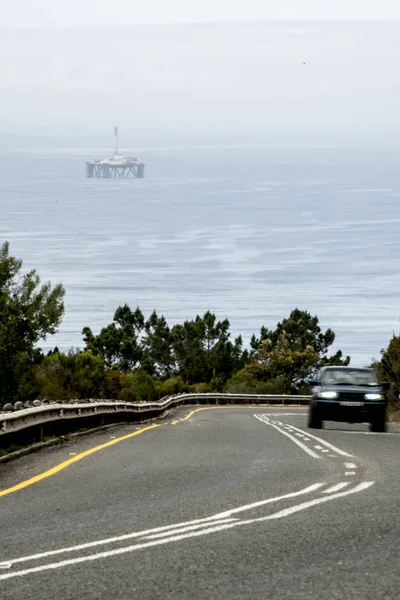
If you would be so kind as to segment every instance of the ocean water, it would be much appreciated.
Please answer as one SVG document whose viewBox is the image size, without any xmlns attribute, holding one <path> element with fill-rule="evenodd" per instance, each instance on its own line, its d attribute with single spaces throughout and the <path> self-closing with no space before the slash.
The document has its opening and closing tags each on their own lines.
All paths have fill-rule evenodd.
<svg viewBox="0 0 400 600">
<path fill-rule="evenodd" d="M 140 157 L 147 163 L 145 180 L 106 180 L 85 178 L 85 159 L 109 154 L 105 149 L 23 148 L 0 152 L 0 241 L 10 240 L 12 254 L 23 259 L 25 269 L 36 268 L 44 281 L 62 282 L 66 289 L 66 313 L 58 334 L 48 339 L 43 347 L 83 347 L 81 329 L 88 324 L 95 332 L 112 321 L 114 311 L 120 304 L 139 305 L 147 317 L 154 308 L 173 324 L 209 310 L 230 320 L 232 335 L 242 334 L 245 343 L 264 325 L 270 329 L 297 307 L 317 315 L 323 328 L 331 327 L 336 333 L 335 346 L 351 356 L 353 364 L 367 364 L 400 328 L 400 147 L 300 147 L 290 148 L 236 147 L 185 147 L 142 148 Z"/>
</svg>

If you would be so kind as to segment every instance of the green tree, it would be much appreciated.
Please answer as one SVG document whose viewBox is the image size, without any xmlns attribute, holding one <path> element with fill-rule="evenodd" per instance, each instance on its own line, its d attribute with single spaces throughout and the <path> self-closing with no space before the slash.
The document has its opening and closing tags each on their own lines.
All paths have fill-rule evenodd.
<svg viewBox="0 0 400 600">
<path fill-rule="evenodd" d="M 9 243 L 5 242 L 0 249 L 0 402 L 13 401 L 18 398 L 19 384 L 22 373 L 36 360 L 36 344 L 41 340 L 45 340 L 47 336 L 55 333 L 61 322 L 64 311 L 64 300 L 65 290 L 61 284 L 52 287 L 50 283 L 40 284 L 40 278 L 35 269 L 23 274 L 21 273 L 22 261 L 9 255 Z"/>
<path fill-rule="evenodd" d="M 294 389 L 295 384 L 300 381 L 305 379 L 314 368 L 319 359 L 319 355 L 311 345 L 304 346 L 300 338 L 292 340 L 284 330 L 274 342 L 268 339 L 260 343 L 258 350 L 258 359 L 248 366 L 248 370 L 262 380 L 275 380 L 279 383 L 283 393 L 291 393 Z"/>
<path fill-rule="evenodd" d="M 55 351 L 48 354 L 36 368 L 36 383 L 39 397 L 43 399 L 61 400 L 74 399 L 103 398 L 105 394 L 105 365 L 100 356 L 94 356 L 90 350 L 82 352 L 71 350 L 67 353 Z"/>
<path fill-rule="evenodd" d="M 261 381 L 255 374 L 250 372 L 246 367 L 233 375 L 225 384 L 223 391 L 227 393 L 240 394 L 280 394 L 285 393 L 280 380 Z"/>
<path fill-rule="evenodd" d="M 174 373 L 176 365 L 172 347 L 172 336 L 171 331 L 164 316 L 158 316 L 155 309 L 144 325 L 145 333 L 142 340 L 143 358 L 142 366 L 150 373 L 158 377 L 165 378 L 169 378 Z"/>
<path fill-rule="evenodd" d="M 391 388 L 388 395 L 391 404 L 398 404 L 400 397 L 400 336 L 393 335 L 387 347 L 387 348 L 381 350 L 381 361 L 374 361 L 372 365 L 378 373 L 380 380 L 391 383 Z"/>
<path fill-rule="evenodd" d="M 254 336 L 251 341 L 251 360 L 247 368 L 261 379 L 280 379 L 283 389 L 291 390 L 324 365 L 349 365 L 350 357 L 343 358 L 342 350 L 338 350 L 334 355 L 328 357 L 328 352 L 335 339 L 335 335 L 331 328 L 322 333 L 317 317 L 305 311 L 294 309 L 289 316 L 278 323 L 275 330 L 268 330 L 264 326 L 261 330 L 259 339 Z"/>
<path fill-rule="evenodd" d="M 154 382 L 151 376 L 145 371 L 140 369 L 134 373 L 128 373 L 123 375 L 121 383 L 122 387 L 119 397 L 121 400 L 133 402 L 150 402 L 156 399 L 157 394 Z"/>
<path fill-rule="evenodd" d="M 215 388 L 220 388 L 228 377 L 242 366 L 243 360 L 242 341 L 240 337 L 232 343 L 230 339 L 230 325 L 228 320 L 218 321 L 215 315 L 208 311 L 202 317 L 198 316 L 193 321 L 185 321 L 183 325 L 175 325 L 172 329 L 172 345 L 179 375 L 189 384 L 205 382 L 211 382 Z"/>
<path fill-rule="evenodd" d="M 89 327 L 84 327 L 82 332 L 87 350 L 91 350 L 95 355 L 99 355 L 104 361 L 107 368 L 116 368 L 124 372 L 129 372 L 139 367 L 143 358 L 143 352 L 140 339 L 145 323 L 144 317 L 138 306 L 135 312 L 131 310 L 129 306 L 125 304 L 117 309 L 114 315 L 113 323 L 103 328 L 98 335 L 94 335 Z"/>
</svg>

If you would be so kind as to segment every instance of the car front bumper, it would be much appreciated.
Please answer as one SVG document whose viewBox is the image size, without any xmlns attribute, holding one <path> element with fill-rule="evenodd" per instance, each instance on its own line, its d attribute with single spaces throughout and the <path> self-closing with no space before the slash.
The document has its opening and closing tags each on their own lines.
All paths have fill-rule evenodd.
<svg viewBox="0 0 400 600">
<path fill-rule="evenodd" d="M 363 400 L 357 401 L 337 400 L 313 399 L 312 404 L 317 410 L 322 420 L 349 422 L 355 423 L 370 422 L 375 418 L 381 416 L 386 406 L 386 401 L 371 401 Z"/>
</svg>

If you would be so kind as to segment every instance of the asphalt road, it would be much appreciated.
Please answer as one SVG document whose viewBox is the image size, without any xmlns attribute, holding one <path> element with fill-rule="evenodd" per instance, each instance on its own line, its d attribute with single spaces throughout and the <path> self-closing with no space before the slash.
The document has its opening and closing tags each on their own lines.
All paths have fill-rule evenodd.
<svg viewBox="0 0 400 600">
<path fill-rule="evenodd" d="M 182 409 L 154 426 L 121 426 L 0 465 L 0 596 L 1 600 L 94 599 L 268 599 L 334 600 L 400 599 L 400 575 L 398 564 L 400 549 L 400 432 L 393 428 L 386 434 L 370 434 L 367 426 L 327 423 L 323 431 L 306 430 L 306 408 L 232 408 L 198 410 L 185 420 L 191 409 Z"/>
</svg>

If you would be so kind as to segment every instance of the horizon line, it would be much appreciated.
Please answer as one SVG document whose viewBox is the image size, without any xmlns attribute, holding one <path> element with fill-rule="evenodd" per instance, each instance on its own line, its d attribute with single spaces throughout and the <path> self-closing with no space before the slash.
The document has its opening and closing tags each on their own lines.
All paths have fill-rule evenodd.
<svg viewBox="0 0 400 600">
<path fill-rule="evenodd" d="M 375 24 L 396 25 L 400 24 L 400 18 L 389 18 L 381 19 L 365 18 L 361 19 L 355 18 L 350 19 L 340 18 L 332 19 L 310 18 L 274 18 L 276 19 L 246 20 L 182 21 L 154 22 L 139 22 L 128 25 L 102 26 L 92 26 L 70 25 L 66 26 L 58 25 L 54 26 L 26 25 L 0 25 L 0 30 L 17 30 L 40 31 L 54 32 L 61 31 L 88 31 L 92 32 L 111 31 L 129 31 L 133 29 L 156 28 L 206 26 L 218 26 L 225 25 L 234 26 L 265 25 L 269 24 L 274 25 L 288 25 L 321 24 L 325 25 L 344 24 Z"/>
</svg>

